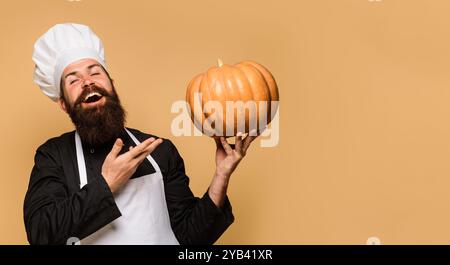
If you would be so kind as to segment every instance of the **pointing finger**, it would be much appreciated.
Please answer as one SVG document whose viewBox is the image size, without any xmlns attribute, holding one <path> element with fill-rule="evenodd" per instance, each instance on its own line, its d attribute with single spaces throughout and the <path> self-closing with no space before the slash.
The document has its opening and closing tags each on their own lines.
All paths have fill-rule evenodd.
<svg viewBox="0 0 450 265">
<path fill-rule="evenodd" d="M 150 138 L 144 141 L 135 147 L 127 153 L 132 158 L 134 158 L 138 156 L 148 148 L 155 140 L 155 138 L 153 137 Z"/>
<path fill-rule="evenodd" d="M 158 139 L 155 141 L 142 152 L 137 156 L 134 159 L 135 162 L 139 164 L 141 162 L 151 153 L 164 141 L 162 139 Z"/>
</svg>

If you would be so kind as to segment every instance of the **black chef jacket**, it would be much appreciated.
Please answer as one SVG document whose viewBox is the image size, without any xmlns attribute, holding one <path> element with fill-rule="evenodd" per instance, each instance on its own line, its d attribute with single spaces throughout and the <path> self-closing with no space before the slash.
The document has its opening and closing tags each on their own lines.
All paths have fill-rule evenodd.
<svg viewBox="0 0 450 265">
<path fill-rule="evenodd" d="M 101 173 L 103 161 L 111 150 L 115 140 L 98 147 L 92 147 L 82 142 L 87 174 L 88 182 L 81 190 L 77 163 L 75 143 L 75 130 L 51 139 L 38 148 L 35 155 L 35 161 L 24 203 L 24 219 L 28 240 L 32 244 L 66 244 L 67 240 L 72 237 L 83 239 L 122 215 L 108 186 Z M 189 179 L 185 172 L 184 162 L 173 143 L 166 139 L 153 151 L 151 155 L 160 167 L 163 177 L 166 200 L 172 229 L 180 244 L 213 244 L 231 224 L 234 220 L 230 203 L 227 196 L 223 207 L 219 208 L 214 204 L 206 191 L 202 198 L 195 197 L 189 187 Z M 131 178 L 136 178 L 156 172 L 148 160 L 144 159 Z M 124 129 L 120 137 L 124 144 L 120 154 L 128 151 L 130 146 L 136 146 Z M 150 137 L 158 137 L 146 134 L 134 129 L 129 129 L 140 142 Z"/>
</svg>

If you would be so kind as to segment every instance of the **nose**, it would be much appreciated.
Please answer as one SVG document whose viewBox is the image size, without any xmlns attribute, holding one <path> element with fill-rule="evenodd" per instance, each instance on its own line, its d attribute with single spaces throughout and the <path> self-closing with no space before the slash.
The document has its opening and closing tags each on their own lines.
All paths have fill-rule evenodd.
<svg viewBox="0 0 450 265">
<path fill-rule="evenodd" d="M 94 84 L 94 81 L 92 80 L 88 77 L 84 78 L 83 79 L 82 88 L 85 89 L 89 87 Z"/>
</svg>

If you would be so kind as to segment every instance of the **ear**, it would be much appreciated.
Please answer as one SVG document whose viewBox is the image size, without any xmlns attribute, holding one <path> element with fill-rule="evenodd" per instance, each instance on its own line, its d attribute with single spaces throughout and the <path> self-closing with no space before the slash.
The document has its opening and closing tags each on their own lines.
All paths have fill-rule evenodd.
<svg viewBox="0 0 450 265">
<path fill-rule="evenodd" d="M 68 113 L 66 107 L 64 100 L 61 98 L 58 100 L 58 103 L 60 107 L 64 112 Z"/>
</svg>

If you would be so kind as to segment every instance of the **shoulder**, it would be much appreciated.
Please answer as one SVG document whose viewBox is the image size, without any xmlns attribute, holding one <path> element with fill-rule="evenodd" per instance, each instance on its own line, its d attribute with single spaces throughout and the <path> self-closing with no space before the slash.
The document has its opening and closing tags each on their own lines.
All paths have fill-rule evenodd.
<svg viewBox="0 0 450 265">
<path fill-rule="evenodd" d="M 60 147 L 70 142 L 71 139 L 74 140 L 75 131 L 70 131 L 72 132 L 67 132 L 59 136 L 53 137 L 49 139 L 42 144 L 38 147 L 38 150 L 43 149 L 53 149 L 57 147 Z"/>
<path fill-rule="evenodd" d="M 35 159 L 44 157 L 52 160 L 56 163 L 58 161 L 60 156 L 61 150 L 66 150 L 70 148 L 70 144 L 74 142 L 75 131 L 70 131 L 72 132 L 67 132 L 56 137 L 53 137 L 47 140 L 36 149 Z"/>
</svg>

